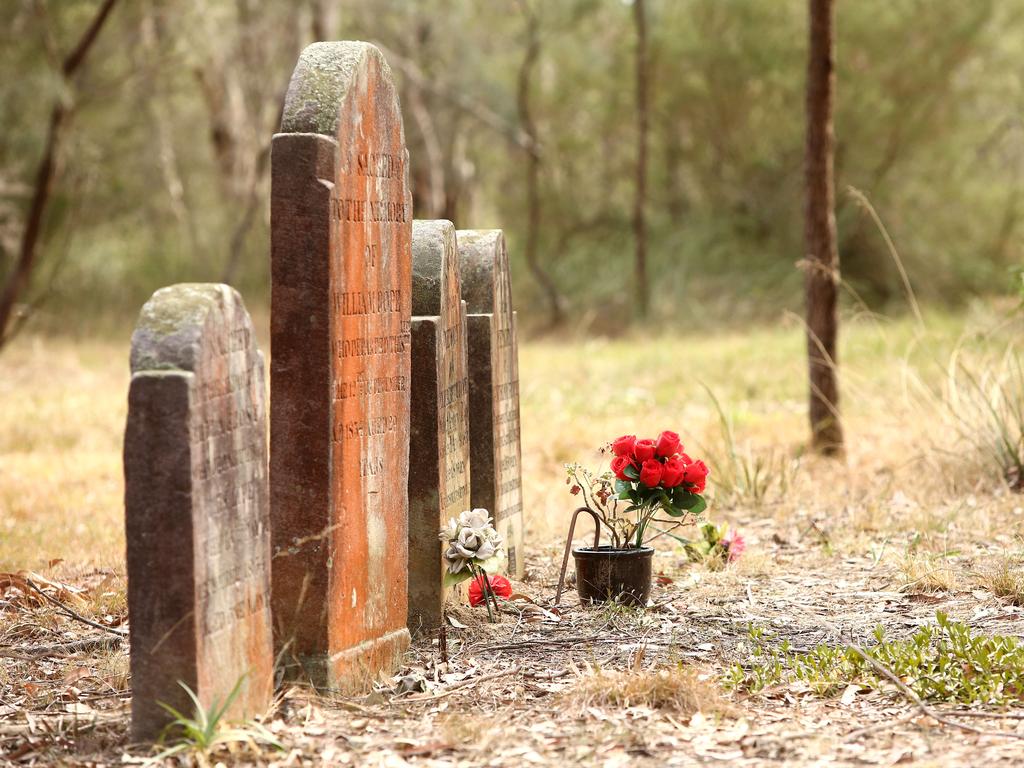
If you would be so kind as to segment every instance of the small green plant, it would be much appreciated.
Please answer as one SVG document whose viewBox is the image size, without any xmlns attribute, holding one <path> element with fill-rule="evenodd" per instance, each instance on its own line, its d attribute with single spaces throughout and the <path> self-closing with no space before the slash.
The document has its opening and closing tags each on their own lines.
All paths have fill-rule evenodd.
<svg viewBox="0 0 1024 768">
<path fill-rule="evenodd" d="M 861 650 L 867 657 L 893 673 L 923 700 L 983 705 L 1002 705 L 1024 701 L 1024 646 L 1014 637 L 974 635 L 967 625 L 951 620 L 942 612 L 936 614 L 936 624 L 922 627 L 908 639 L 887 641 L 881 625 L 874 630 L 875 644 Z M 752 645 L 751 661 L 744 665 L 734 664 L 724 673 L 723 682 L 729 688 L 755 693 L 771 686 L 800 681 L 821 696 L 836 696 L 852 684 L 875 689 L 891 688 L 891 683 L 852 647 L 822 644 L 806 652 L 793 652 L 787 642 L 771 647 L 761 629 L 751 627 L 749 634 Z"/>
<path fill-rule="evenodd" d="M 248 723 L 241 726 L 227 727 L 223 721 L 225 714 L 239 694 L 244 680 L 244 674 L 237 682 L 222 704 L 215 699 L 208 709 L 203 706 L 195 692 L 183 682 L 178 682 L 194 704 L 194 713 L 190 718 L 164 702 L 157 703 L 175 719 L 165 727 L 161 737 L 161 742 L 177 731 L 175 743 L 153 758 L 155 763 L 177 754 L 191 753 L 200 765 L 206 765 L 208 755 L 219 746 L 242 743 L 257 747 L 261 744 L 280 750 L 284 748 L 267 729 L 256 723 Z"/>
</svg>

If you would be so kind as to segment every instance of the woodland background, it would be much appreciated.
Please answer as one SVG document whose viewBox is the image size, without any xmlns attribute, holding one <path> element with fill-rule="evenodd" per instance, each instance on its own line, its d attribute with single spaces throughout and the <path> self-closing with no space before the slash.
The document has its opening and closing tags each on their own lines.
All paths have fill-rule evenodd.
<svg viewBox="0 0 1024 768">
<path fill-rule="evenodd" d="M 635 8 L 621 0 L 420 0 L 273 0 L 139 0 L 116 3 L 86 62 L 68 79 L 60 66 L 97 12 L 96 0 L 0 0 L 0 125 L 0 286 L 12 271 L 55 103 L 67 110 L 31 283 L 17 310 L 32 310 L 28 326 L 77 332 L 130 321 L 154 288 L 177 281 L 226 280 L 236 285 L 257 312 L 269 297 L 269 148 L 292 67 L 302 46 L 316 39 L 367 39 L 383 47 L 400 84 L 418 218 L 449 217 L 461 228 L 504 227 L 509 237 L 517 305 L 526 330 L 546 329 L 558 310 L 567 329 L 617 334 L 634 318 L 635 200 L 638 136 Z M 1019 280 L 1024 149 L 1024 0 L 905 0 L 837 3 L 836 169 L 838 241 L 847 301 L 890 312 L 905 307 L 899 274 L 878 228 L 847 189 L 854 186 L 868 197 L 889 229 L 920 299 L 954 305 L 973 295 L 1013 292 Z M 803 159 L 807 10 L 803 0 L 646 0 L 647 181 L 644 207 L 652 317 L 661 325 L 702 328 L 765 319 L 801 309 Z"/>
</svg>

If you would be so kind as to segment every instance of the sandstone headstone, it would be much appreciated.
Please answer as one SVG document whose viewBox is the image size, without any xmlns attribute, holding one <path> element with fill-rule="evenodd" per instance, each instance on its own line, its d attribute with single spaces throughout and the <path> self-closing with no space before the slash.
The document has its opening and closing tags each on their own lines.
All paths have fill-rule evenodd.
<svg viewBox="0 0 1024 768">
<path fill-rule="evenodd" d="M 154 740 L 170 718 L 158 701 L 190 714 L 193 706 L 179 682 L 188 685 L 206 707 L 225 700 L 241 679 L 240 690 L 226 716 L 241 719 L 267 710 L 273 690 L 273 656 L 270 610 L 270 542 L 264 361 L 256 345 L 250 319 L 238 294 L 226 285 L 182 284 L 158 290 L 144 306 L 132 338 L 129 404 L 124 447 L 126 526 L 133 736 L 140 740 Z"/>
<path fill-rule="evenodd" d="M 412 413 L 410 443 L 409 496 L 409 628 L 415 633 L 431 633 L 442 620 L 444 602 L 442 546 L 437 534 L 448 520 L 469 508 L 469 445 L 466 314 L 460 291 L 459 262 L 454 224 L 446 220 L 426 221 L 413 221 L 412 375 Z"/>
<path fill-rule="evenodd" d="M 508 260 L 504 236 L 501 230 L 459 230 L 457 234 L 463 296 L 468 308 L 467 326 L 468 330 L 471 494 L 472 506 L 485 508 L 492 512 L 497 530 L 505 537 L 508 556 L 508 572 L 521 579 L 523 573 L 523 511 L 521 487 L 518 352 L 515 314 L 513 310 Z"/>
<path fill-rule="evenodd" d="M 302 52 L 287 90 L 281 132 L 273 137 L 271 213 L 272 268 L 271 453 L 270 463 L 275 643 L 287 662 L 296 662 L 315 684 L 339 688 L 357 687 L 379 670 L 395 666 L 409 642 L 407 619 L 408 474 L 411 283 L 411 197 L 402 117 L 390 69 L 377 47 L 359 41 L 313 44 Z"/>
</svg>

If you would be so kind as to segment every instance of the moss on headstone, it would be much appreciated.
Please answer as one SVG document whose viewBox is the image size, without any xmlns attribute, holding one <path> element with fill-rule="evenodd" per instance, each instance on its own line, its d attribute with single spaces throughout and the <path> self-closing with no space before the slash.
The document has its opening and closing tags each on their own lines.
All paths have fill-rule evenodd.
<svg viewBox="0 0 1024 768">
<path fill-rule="evenodd" d="M 315 42 L 302 51 L 287 92 L 282 118 L 281 133 L 316 133 L 333 137 L 337 135 L 340 106 L 353 82 L 358 65 L 366 56 L 376 56 L 387 80 L 390 78 L 390 70 L 384 58 L 376 47 L 369 43 L 359 41 Z"/>
</svg>

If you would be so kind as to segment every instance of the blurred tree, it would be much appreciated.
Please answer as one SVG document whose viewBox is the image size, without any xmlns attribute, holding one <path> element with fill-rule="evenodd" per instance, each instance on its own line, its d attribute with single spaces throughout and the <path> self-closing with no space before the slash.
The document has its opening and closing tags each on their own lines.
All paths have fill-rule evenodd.
<svg viewBox="0 0 1024 768">
<path fill-rule="evenodd" d="M 806 88 L 805 231 L 805 257 L 803 264 L 805 275 L 810 402 L 809 412 L 813 447 L 821 453 L 835 456 L 843 451 L 843 435 L 840 422 L 837 355 L 839 260 L 836 242 L 833 155 L 834 151 L 833 108 L 835 88 L 834 51 L 835 0 L 809 0 L 809 41 Z"/>
<path fill-rule="evenodd" d="M 648 317 L 650 301 L 647 268 L 646 239 L 646 202 L 649 110 L 648 105 L 648 58 L 647 27 L 644 0 L 633 0 L 633 13 L 636 38 L 635 70 L 637 138 L 636 165 L 636 185 L 634 201 L 633 222 L 635 245 L 636 312 L 641 319 Z"/>
<path fill-rule="evenodd" d="M 140 0 L 119 4 L 74 83 L 74 130 L 61 132 L 63 161 L 38 230 L 34 278 L 17 303 L 33 305 L 36 327 L 63 328 L 66 313 L 117 320 L 132 313 L 156 287 L 174 281 L 231 279 L 254 306 L 267 302 L 267 148 L 299 48 L 316 37 L 364 39 L 383 45 L 400 90 L 418 217 L 448 216 L 462 226 L 506 229 L 523 332 L 547 327 L 555 314 L 582 331 L 622 333 L 636 313 L 638 126 L 647 111 L 642 236 L 651 319 L 659 323 L 713 328 L 769 318 L 800 305 L 805 277 L 791 267 L 803 237 L 806 47 L 791 34 L 806 21 L 807 0 L 641 0 L 646 38 L 646 110 L 639 110 L 636 8 L 608 0 L 481 2 L 464 0 Z M 974 294 L 1007 290 L 1024 253 L 1021 237 L 1024 169 L 1024 0 L 865 0 L 838 4 L 836 81 L 844 96 L 835 106 L 835 184 L 862 190 L 885 221 L 920 300 L 959 302 Z M 0 285 L 13 276 L 53 103 L 69 90 L 46 46 L 38 0 L 11 0 L 0 37 Z M 874 308 L 904 307 L 899 275 L 876 225 L 841 191 L 835 202 L 844 287 Z M 49 2 L 49 26 L 60 50 L 71 51 L 102 0 Z"/>
<path fill-rule="evenodd" d="M 29 285 L 39 252 L 44 217 L 51 200 L 52 191 L 59 174 L 62 146 L 66 129 L 74 110 L 74 82 L 118 0 L 103 0 L 83 33 L 71 50 L 59 63 L 59 71 L 67 92 L 58 94 L 51 110 L 42 157 L 37 166 L 31 200 L 25 217 L 16 262 L 0 287 L 0 349 L 7 343 L 21 323 L 15 322 L 15 306 Z M 56 60 L 59 56 L 53 32 L 49 25 L 46 2 L 39 0 L 37 4 L 38 11 L 45 18 L 44 35 L 45 47 L 50 57 Z M 29 310 L 25 309 L 21 317 L 26 318 Z"/>
<path fill-rule="evenodd" d="M 525 239 L 525 257 L 531 272 L 545 294 L 550 328 L 564 323 L 563 299 L 555 283 L 540 262 L 539 249 L 542 210 L 540 193 L 541 149 L 538 133 L 532 110 L 531 91 L 533 75 L 541 54 L 540 20 L 537 11 L 529 0 L 522 0 L 520 4 L 525 20 L 525 49 L 518 73 L 517 105 L 521 126 L 526 138 L 526 185 L 527 215 Z"/>
</svg>

